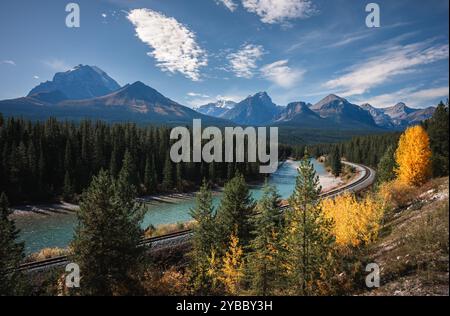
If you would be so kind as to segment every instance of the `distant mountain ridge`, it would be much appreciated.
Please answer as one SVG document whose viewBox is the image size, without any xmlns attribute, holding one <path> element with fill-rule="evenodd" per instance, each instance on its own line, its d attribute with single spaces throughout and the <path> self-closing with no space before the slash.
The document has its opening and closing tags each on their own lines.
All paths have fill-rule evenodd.
<svg viewBox="0 0 450 316">
<path fill-rule="evenodd" d="M 42 84 L 31 90 L 28 96 L 16 99 L 0 101 L 0 111 L 7 116 L 21 116 L 26 118 L 43 120 L 53 116 L 59 119 L 80 120 L 85 118 L 105 120 L 112 122 L 121 122 L 126 121 L 142 123 L 179 124 L 192 124 L 192 120 L 197 118 L 201 119 L 207 124 L 213 123 L 219 125 L 227 124 L 227 121 L 199 113 L 188 107 L 179 104 L 163 95 L 156 90 L 139 81 L 132 84 L 128 84 L 121 88 L 114 80 L 110 80 L 106 73 L 94 66 L 80 66 L 68 72 L 56 74 L 53 81 Z M 85 98 L 89 95 L 97 95 L 92 97 Z"/>
<path fill-rule="evenodd" d="M 310 129 L 355 130 L 403 129 L 410 125 L 417 124 L 433 115 L 435 108 L 413 109 L 402 103 L 386 108 L 377 108 L 369 104 L 357 105 L 332 93 L 313 105 L 301 101 L 289 103 L 285 108 L 275 104 L 266 92 L 259 92 L 246 98 L 238 103 L 231 101 L 221 100 L 191 109 L 168 98 L 156 90 L 139 81 L 122 87 L 102 70 L 95 66 L 79 65 L 69 71 L 55 74 L 53 80 L 42 83 L 31 90 L 27 97 L 0 101 L 0 112 L 7 116 L 21 116 L 32 119 L 45 119 L 51 116 L 61 119 L 78 120 L 85 118 L 99 119 L 113 122 L 128 121 L 147 123 L 188 124 L 195 118 L 200 118 L 208 124 L 213 123 L 220 125 L 286 126 L 296 129 L 306 128 Z"/>
<path fill-rule="evenodd" d="M 237 103 L 232 101 L 226 100 L 219 100 L 213 103 L 210 103 L 196 107 L 193 109 L 200 113 L 216 117 L 222 117 L 223 114 L 234 107 Z"/>
<path fill-rule="evenodd" d="M 236 124 L 249 125 L 263 125 L 268 123 L 272 121 L 275 116 L 279 114 L 279 109 L 277 105 L 273 103 L 271 99 L 266 92 L 259 92 L 252 96 L 250 96 L 245 99 L 237 104 L 232 108 L 224 113 L 221 117 L 230 120 Z"/>
<path fill-rule="evenodd" d="M 377 108 L 369 104 L 356 105 L 351 103 L 347 100 L 334 94 L 330 94 L 315 104 L 307 104 L 303 102 L 292 102 L 285 107 L 281 107 L 274 104 L 266 92 L 260 92 L 243 100 L 227 110 L 215 104 L 210 104 L 198 107 L 197 110 L 205 114 L 228 119 L 237 124 L 250 125 L 266 125 L 295 126 L 307 128 L 340 129 L 402 129 L 428 119 L 433 115 L 435 108 L 431 107 L 424 109 L 415 109 L 407 107 L 404 103 L 399 103 L 392 107 L 386 108 Z"/>
<path fill-rule="evenodd" d="M 47 81 L 34 88 L 29 92 L 28 96 L 44 93 L 59 91 L 65 95 L 69 99 L 88 99 L 104 95 L 114 91 L 121 87 L 118 83 L 102 70 L 95 66 L 80 65 L 81 64 L 68 71 L 56 73 L 52 81 Z"/>
</svg>

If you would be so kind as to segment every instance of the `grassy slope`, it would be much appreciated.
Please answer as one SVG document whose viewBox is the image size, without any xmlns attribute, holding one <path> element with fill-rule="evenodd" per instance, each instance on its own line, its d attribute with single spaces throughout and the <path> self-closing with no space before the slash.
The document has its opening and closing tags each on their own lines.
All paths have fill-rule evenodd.
<svg viewBox="0 0 450 316">
<path fill-rule="evenodd" d="M 415 296 L 432 295 L 449 295 L 449 181 L 448 177 L 431 181 L 415 192 L 416 198 L 408 202 L 408 206 L 392 212 L 387 216 L 379 241 L 370 248 L 368 262 L 376 262 L 381 268 L 381 288 L 363 293 L 363 295 L 411 295 Z"/>
</svg>

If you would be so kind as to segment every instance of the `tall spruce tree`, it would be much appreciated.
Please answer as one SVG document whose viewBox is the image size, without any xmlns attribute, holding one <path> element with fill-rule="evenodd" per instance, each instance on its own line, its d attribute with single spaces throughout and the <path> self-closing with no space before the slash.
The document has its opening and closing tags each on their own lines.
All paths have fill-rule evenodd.
<svg viewBox="0 0 450 316">
<path fill-rule="evenodd" d="M 9 202 L 4 192 L 0 196 L 0 296 L 9 295 L 22 295 L 23 293 L 24 280 L 22 274 L 16 270 L 19 266 L 24 258 L 24 244 L 17 242 L 19 232 L 16 228 L 14 221 L 8 218 L 12 212 L 9 208 Z"/>
<path fill-rule="evenodd" d="M 341 174 L 342 168 L 341 157 L 340 153 L 339 148 L 338 146 L 335 146 L 332 152 L 331 157 L 331 164 L 332 174 L 337 177 Z"/>
<path fill-rule="evenodd" d="M 446 105 L 442 102 L 439 104 L 432 118 L 426 122 L 426 126 L 430 139 L 430 147 L 432 151 L 432 161 L 433 175 L 436 177 L 445 176 L 449 176 L 449 141 L 448 143 L 449 135 L 449 111 L 448 100 Z"/>
<path fill-rule="evenodd" d="M 176 188 L 178 192 L 183 192 L 184 188 L 183 181 L 183 167 L 182 163 L 178 163 L 177 165 L 176 163 L 176 178 L 175 176 L 176 182 Z"/>
<path fill-rule="evenodd" d="M 144 185 L 146 189 L 146 193 L 148 194 L 152 194 L 156 192 L 157 190 L 157 178 L 154 160 L 154 156 L 152 154 L 152 158 L 148 157 L 147 156 L 146 162 L 144 176 Z"/>
<path fill-rule="evenodd" d="M 377 180 L 378 184 L 394 180 L 396 176 L 395 171 L 397 167 L 397 165 L 395 159 L 395 150 L 393 146 L 390 146 L 386 151 L 380 160 L 378 164 L 377 171 Z"/>
<path fill-rule="evenodd" d="M 247 274 L 253 294 L 260 296 L 276 295 L 281 285 L 283 267 L 281 258 L 283 252 L 281 244 L 282 229 L 281 214 L 279 207 L 281 202 L 280 197 L 274 186 L 271 186 L 266 183 L 263 189 L 263 194 L 256 207 L 257 213 L 251 220 L 253 224 L 254 229 L 253 233 L 254 239 L 251 240 L 249 249 L 250 249 L 247 260 L 248 264 Z"/>
<path fill-rule="evenodd" d="M 129 176 L 123 167 L 121 174 L 115 182 L 108 172 L 101 170 L 99 174 L 94 177 L 87 191 L 83 194 L 80 204 L 80 209 L 77 214 L 78 224 L 73 242 L 74 260 L 80 267 L 82 280 L 81 291 L 87 295 L 128 295 L 138 293 L 137 273 L 140 267 L 143 251 L 140 241 L 143 233 L 140 224 L 143 218 L 144 213 L 141 207 L 137 205 L 133 197 L 133 185 L 127 181 Z"/>
<path fill-rule="evenodd" d="M 288 293 L 296 295 L 312 295 L 317 294 L 321 284 L 326 284 L 327 280 L 326 273 L 330 267 L 331 261 L 332 248 L 334 241 L 331 232 L 333 223 L 325 218 L 319 203 L 319 196 L 321 189 L 319 183 L 319 179 L 309 158 L 305 155 L 299 166 L 294 194 L 290 198 L 290 208 L 286 215 L 286 221 L 285 238 L 286 250 L 284 259 L 287 267 Z"/>
<path fill-rule="evenodd" d="M 164 190 L 168 191 L 173 189 L 174 188 L 174 184 L 173 177 L 174 179 L 173 168 L 173 164 L 170 158 L 169 154 L 167 154 L 164 166 L 163 173 L 163 180 L 162 185 Z"/>
<path fill-rule="evenodd" d="M 205 179 L 196 198 L 196 204 L 195 208 L 191 209 L 190 213 L 196 224 L 193 230 L 192 247 L 190 254 L 191 261 L 190 268 L 192 272 L 192 287 L 194 294 L 208 295 L 212 285 L 213 281 L 209 272 L 210 265 L 209 262 L 209 257 L 216 247 L 216 237 L 215 212 L 212 201 L 212 193 Z"/>
<path fill-rule="evenodd" d="M 64 179 L 63 194 L 63 198 L 67 201 L 71 201 L 73 197 L 74 191 L 74 189 L 69 171 L 67 169 L 65 175 Z"/>
<path fill-rule="evenodd" d="M 245 248 L 248 244 L 251 238 L 251 233 L 253 230 L 253 226 L 250 219 L 255 213 L 255 204 L 248 187 L 242 174 L 237 173 L 236 176 L 226 183 L 222 199 L 218 211 L 217 217 L 220 237 L 219 238 L 223 245 L 228 245 L 230 236 L 235 234 L 240 241 L 240 244 Z"/>
</svg>

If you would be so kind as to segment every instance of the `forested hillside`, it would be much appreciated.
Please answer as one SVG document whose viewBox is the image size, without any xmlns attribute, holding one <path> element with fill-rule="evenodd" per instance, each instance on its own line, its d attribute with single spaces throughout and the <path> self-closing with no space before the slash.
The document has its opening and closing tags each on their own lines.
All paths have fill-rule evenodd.
<svg viewBox="0 0 450 316">
<path fill-rule="evenodd" d="M 109 170 L 116 177 L 126 157 L 126 162 L 132 165 L 132 179 L 140 194 L 192 190 L 197 188 L 204 177 L 214 183 L 221 184 L 238 170 L 249 180 L 260 178 L 258 163 L 240 163 L 236 164 L 218 163 L 185 163 L 175 164 L 171 162 L 169 155 L 171 143 L 170 138 L 170 129 L 165 127 L 139 127 L 134 124 L 109 124 L 98 121 L 83 121 L 79 123 L 61 122 L 54 119 L 36 123 L 18 118 L 3 118 L 0 113 L 0 192 L 5 192 L 12 203 L 31 201 L 41 201 L 62 196 L 67 200 L 72 200 L 87 187 L 94 175 L 98 174 L 101 169 Z"/>
</svg>

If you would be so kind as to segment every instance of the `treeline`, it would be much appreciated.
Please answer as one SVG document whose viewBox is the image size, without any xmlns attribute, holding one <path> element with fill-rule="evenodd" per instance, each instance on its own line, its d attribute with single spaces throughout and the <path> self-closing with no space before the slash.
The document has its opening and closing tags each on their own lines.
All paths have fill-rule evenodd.
<svg viewBox="0 0 450 316">
<path fill-rule="evenodd" d="M 83 120 L 78 124 L 70 122 L 60 122 L 52 118 L 44 122 L 33 122 L 18 118 L 3 118 L 0 113 L 0 192 L 5 192 L 12 203 L 43 201 L 62 196 L 67 200 L 73 200 L 87 187 L 93 176 L 98 174 L 101 170 L 108 170 L 113 177 L 117 176 L 126 155 L 132 166 L 132 181 L 140 195 L 178 191 L 178 192 L 195 190 L 200 186 L 201 180 L 205 178 L 213 184 L 221 185 L 238 171 L 249 180 L 259 180 L 263 177 L 259 172 L 259 163 L 172 163 L 169 156 L 171 144 L 170 137 L 170 129 L 166 127 L 140 127 L 134 124 L 109 124 L 98 121 Z M 290 155 L 290 146 L 280 146 L 280 160 Z"/>
<path fill-rule="evenodd" d="M 330 156 L 330 160 L 336 162 L 339 156 L 352 162 L 359 163 L 376 168 L 384 156 L 389 154 L 393 155 L 399 142 L 401 132 L 354 137 L 350 140 L 336 144 L 321 144 L 309 146 L 308 150 L 312 156 L 316 157 L 325 156 Z M 449 147 L 448 143 L 449 133 L 449 107 L 448 103 L 440 102 L 432 118 L 425 121 L 421 124 L 429 136 L 430 148 L 432 152 L 433 176 L 445 176 L 449 174 Z M 306 146 L 295 146 L 291 151 L 296 158 L 300 158 Z M 330 165 L 334 165 L 332 161 Z"/>
</svg>

